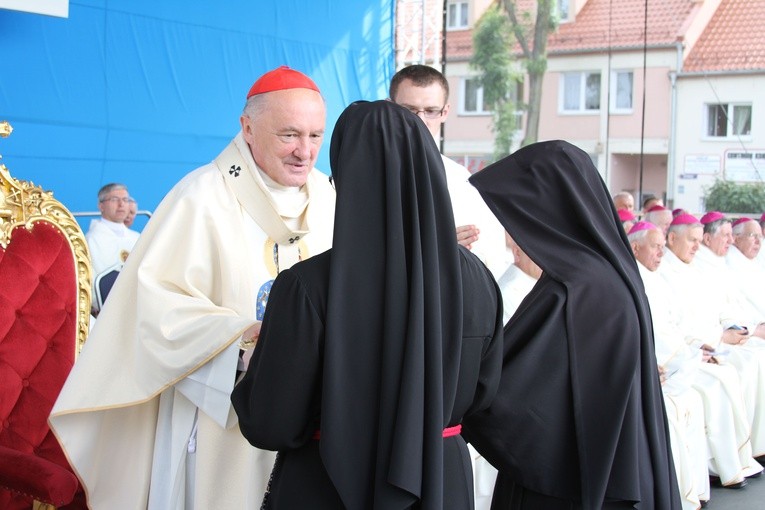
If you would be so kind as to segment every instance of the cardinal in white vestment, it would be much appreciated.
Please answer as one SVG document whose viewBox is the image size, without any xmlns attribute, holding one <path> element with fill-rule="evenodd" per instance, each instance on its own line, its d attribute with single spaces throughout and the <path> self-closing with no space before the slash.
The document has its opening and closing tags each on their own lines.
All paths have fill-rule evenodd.
<svg viewBox="0 0 765 510">
<path fill-rule="evenodd" d="M 326 176 L 313 168 L 325 130 L 325 106 L 317 86 L 307 76 L 283 66 L 262 76 L 252 87 L 240 122 L 243 129 L 214 161 L 185 176 L 162 201 L 130 256 L 52 412 L 50 424 L 84 486 L 91 509 L 172 509 L 257 508 L 261 503 L 275 454 L 255 449 L 242 437 L 229 399 L 239 369 L 244 368 L 240 355 L 256 341 L 271 283 L 279 271 L 331 247 L 335 192 Z"/>
</svg>

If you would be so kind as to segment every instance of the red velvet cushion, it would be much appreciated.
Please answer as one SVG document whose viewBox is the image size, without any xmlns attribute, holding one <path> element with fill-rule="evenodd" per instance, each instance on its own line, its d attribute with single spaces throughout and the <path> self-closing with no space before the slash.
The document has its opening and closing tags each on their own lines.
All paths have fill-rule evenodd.
<svg viewBox="0 0 765 510">
<path fill-rule="evenodd" d="M 0 459 L 8 463 L 9 469 L 0 468 L 0 486 L 10 488 L 17 492 L 28 496 L 32 496 L 39 501 L 57 506 L 65 505 L 72 500 L 79 484 L 78 479 L 71 471 L 55 463 L 34 455 L 21 453 L 16 450 L 0 446 Z M 35 473 L 32 477 L 28 476 L 29 473 Z"/>
<path fill-rule="evenodd" d="M 74 361 L 76 330 L 77 283 L 73 256 L 66 238 L 52 225 L 38 221 L 30 231 L 22 227 L 15 228 L 6 250 L 0 249 L 0 365 L 0 444 L 26 454 L 33 454 L 70 470 L 67 460 L 47 424 L 47 418 Z M 18 498 L 0 490 L 0 508 L 14 508 Z M 15 466 L 22 477 L 37 478 L 41 473 L 25 472 L 32 464 Z M 6 464 L 0 458 L 0 470 Z"/>
</svg>

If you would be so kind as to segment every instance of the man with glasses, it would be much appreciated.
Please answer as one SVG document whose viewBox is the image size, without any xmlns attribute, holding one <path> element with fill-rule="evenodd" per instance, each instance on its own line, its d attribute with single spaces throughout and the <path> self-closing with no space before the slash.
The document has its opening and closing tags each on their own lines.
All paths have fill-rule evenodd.
<svg viewBox="0 0 765 510">
<path fill-rule="evenodd" d="M 658 272 L 676 292 L 683 321 L 683 330 L 690 345 L 710 351 L 715 359 L 724 364 L 728 363 L 738 370 L 747 416 L 751 430 L 751 443 L 754 458 L 765 455 L 765 371 L 765 324 L 745 313 L 739 291 L 725 262 L 725 256 L 730 246 L 731 225 L 721 212 L 713 211 L 706 214 L 699 220 L 688 214 L 681 214 L 672 221 L 667 238 L 667 248 Z"/>
<path fill-rule="evenodd" d="M 92 272 L 94 283 L 114 271 L 118 273 L 134 246 L 139 236 L 138 232 L 132 230 L 125 226 L 124 222 L 128 214 L 131 199 L 126 186 L 120 183 L 111 183 L 102 187 L 98 193 L 98 207 L 102 217 L 92 221 L 86 237 L 90 252 Z M 100 309 L 99 299 L 93 299 L 92 314 L 97 315 Z M 105 299 L 108 290 L 101 298 Z M 98 296 L 99 292 L 94 292 L 94 296 Z"/>
<path fill-rule="evenodd" d="M 728 267 L 731 271 L 732 277 L 741 294 L 743 303 L 750 315 L 759 318 L 765 318 L 765 297 L 762 292 L 765 287 L 765 269 L 759 263 L 757 259 L 758 255 L 761 250 L 762 234 L 761 228 L 757 221 L 750 218 L 740 218 L 732 229 L 733 241 L 733 246 L 728 252 L 725 258 Z"/>
<path fill-rule="evenodd" d="M 483 261 L 495 276 L 500 276 L 513 260 L 508 257 L 505 246 L 504 230 L 475 189 L 467 180 L 471 174 L 465 167 L 442 155 L 446 173 L 448 190 L 451 198 L 458 243 L 470 249 Z M 410 65 L 398 71 L 391 80 L 389 91 L 390 100 L 408 109 L 421 118 L 436 141 L 440 138 L 441 125 L 446 121 L 450 107 L 448 100 L 449 85 L 444 75 L 434 68 L 423 65 Z"/>
</svg>

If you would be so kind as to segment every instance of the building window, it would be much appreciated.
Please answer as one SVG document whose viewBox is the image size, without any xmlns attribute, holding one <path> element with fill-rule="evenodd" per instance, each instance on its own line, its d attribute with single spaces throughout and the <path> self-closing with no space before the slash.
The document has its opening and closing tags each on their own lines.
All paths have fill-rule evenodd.
<svg viewBox="0 0 765 510">
<path fill-rule="evenodd" d="M 491 109 L 489 105 L 484 102 L 483 88 L 480 84 L 479 80 L 474 78 L 467 78 L 463 80 L 462 113 L 469 114 L 486 114 L 491 113 Z"/>
<path fill-rule="evenodd" d="M 449 3 L 447 9 L 447 29 L 463 29 L 468 28 L 468 2 L 455 2 L 453 3 Z"/>
<path fill-rule="evenodd" d="M 572 73 L 563 73 L 561 80 L 562 81 L 560 102 L 562 112 L 575 112 L 598 111 L 600 108 L 600 100 L 601 78 L 600 73 L 594 72 L 574 72 Z"/>
<path fill-rule="evenodd" d="M 751 136 L 751 120 L 752 106 L 749 104 L 734 104 L 727 103 L 723 104 L 707 104 L 707 136 L 712 137 Z"/>
<path fill-rule="evenodd" d="M 611 111 L 619 113 L 631 113 L 633 109 L 633 71 L 616 71 L 612 73 L 611 86 Z"/>
<path fill-rule="evenodd" d="M 560 22 L 566 22 L 570 20 L 570 0 L 557 0 L 555 5 L 557 13 L 557 17 Z"/>
</svg>

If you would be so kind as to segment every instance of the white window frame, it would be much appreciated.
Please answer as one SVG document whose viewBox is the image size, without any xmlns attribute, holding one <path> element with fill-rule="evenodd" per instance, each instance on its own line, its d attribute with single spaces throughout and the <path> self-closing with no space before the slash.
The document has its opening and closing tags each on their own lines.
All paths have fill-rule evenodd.
<svg viewBox="0 0 765 510">
<path fill-rule="evenodd" d="M 477 78 L 473 76 L 461 78 L 459 113 L 466 116 L 481 116 L 490 115 L 494 112 L 490 110 L 484 110 L 483 87 L 479 85 L 476 91 L 476 102 L 477 110 L 468 110 L 466 106 L 468 82 L 477 80 Z"/>
<path fill-rule="evenodd" d="M 558 108 L 559 114 L 566 115 L 596 115 L 601 111 L 602 105 L 602 75 L 600 71 L 573 71 L 571 72 L 563 72 L 560 74 L 559 89 L 559 101 Z M 578 109 L 565 109 L 566 76 L 572 76 L 579 75 L 579 100 Z M 599 105 L 597 109 L 590 109 L 586 108 L 586 88 L 587 76 L 596 75 L 600 77 L 598 96 L 598 101 Z"/>
<path fill-rule="evenodd" d="M 722 102 L 718 103 L 704 103 L 703 139 L 711 141 L 738 140 L 736 139 L 748 140 L 752 139 L 753 116 L 754 110 L 751 102 Z M 719 135 L 713 135 L 709 133 L 710 127 L 709 111 L 711 107 L 716 107 L 722 105 L 727 105 L 726 118 L 726 134 L 721 136 Z M 735 109 L 738 107 L 748 107 L 750 111 L 749 118 L 749 126 L 750 130 L 748 134 L 738 134 L 734 133 L 734 127 Z"/>
<path fill-rule="evenodd" d="M 554 6 L 556 14 L 560 23 L 566 23 L 572 21 L 571 11 L 572 7 L 573 0 L 556 0 Z M 565 13 L 563 7 L 565 6 Z"/>
<path fill-rule="evenodd" d="M 469 2 L 449 2 L 447 5 L 447 30 L 463 30 L 469 28 Z M 461 18 L 464 10 L 464 20 Z"/>
<path fill-rule="evenodd" d="M 617 70 L 611 72 L 610 89 L 610 112 L 617 114 L 629 114 L 633 113 L 634 107 L 634 92 L 635 88 L 634 81 L 634 72 L 631 70 Z M 617 107 L 618 78 L 620 74 L 628 74 L 632 76 L 631 80 L 630 101 L 630 108 Z"/>
</svg>

